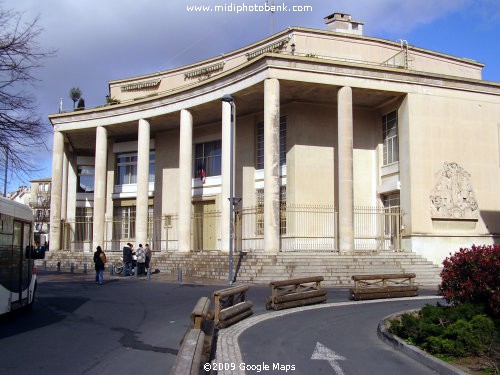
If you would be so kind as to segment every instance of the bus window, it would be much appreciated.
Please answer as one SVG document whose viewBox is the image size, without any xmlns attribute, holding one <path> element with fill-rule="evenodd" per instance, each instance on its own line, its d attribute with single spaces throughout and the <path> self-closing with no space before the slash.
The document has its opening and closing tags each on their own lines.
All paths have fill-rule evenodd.
<svg viewBox="0 0 500 375">
<path fill-rule="evenodd" d="M 28 259 L 23 258 L 22 265 L 22 289 L 23 291 L 27 289 L 30 283 L 31 279 L 31 268 L 32 262 Z M 20 253 L 25 246 L 30 245 L 31 241 L 31 224 L 27 223 L 23 223 L 23 232 L 22 243 L 20 249 Z"/>
</svg>

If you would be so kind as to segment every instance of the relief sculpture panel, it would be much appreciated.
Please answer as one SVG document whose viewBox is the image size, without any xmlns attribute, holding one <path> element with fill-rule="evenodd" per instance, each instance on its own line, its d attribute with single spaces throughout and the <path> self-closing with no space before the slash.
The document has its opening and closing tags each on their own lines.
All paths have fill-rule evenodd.
<svg viewBox="0 0 500 375">
<path fill-rule="evenodd" d="M 435 176 L 436 183 L 430 195 L 431 207 L 431 214 L 432 218 L 441 219 L 454 219 L 477 220 L 478 216 L 478 206 L 472 186 L 469 173 L 455 162 L 447 162 L 439 172 Z"/>
</svg>

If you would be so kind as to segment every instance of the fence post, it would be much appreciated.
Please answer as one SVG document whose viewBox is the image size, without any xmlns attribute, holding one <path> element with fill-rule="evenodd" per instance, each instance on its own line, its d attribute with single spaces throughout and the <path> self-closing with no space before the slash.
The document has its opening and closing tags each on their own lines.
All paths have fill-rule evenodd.
<svg viewBox="0 0 500 375">
<path fill-rule="evenodd" d="M 71 263 L 70 266 L 70 272 L 73 273 L 74 273 L 74 263 Z"/>
<path fill-rule="evenodd" d="M 150 280 L 150 269 L 148 266 L 147 271 L 147 280 Z"/>
<path fill-rule="evenodd" d="M 47 269 L 47 261 L 43 261 L 43 270 L 46 271 Z"/>
<path fill-rule="evenodd" d="M 83 265 L 83 273 L 86 274 L 87 274 L 87 265 L 85 262 Z"/>
<path fill-rule="evenodd" d="M 57 263 L 57 271 L 60 272 L 61 270 L 61 263 L 59 260 Z"/>
</svg>

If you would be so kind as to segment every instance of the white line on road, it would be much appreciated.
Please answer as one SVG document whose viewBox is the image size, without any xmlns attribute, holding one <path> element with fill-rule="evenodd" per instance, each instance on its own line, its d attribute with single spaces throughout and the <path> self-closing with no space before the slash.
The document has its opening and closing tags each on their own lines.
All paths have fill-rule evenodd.
<svg viewBox="0 0 500 375">
<path fill-rule="evenodd" d="M 311 357 L 312 360 L 324 360 L 328 361 L 336 373 L 338 375 L 344 375 L 344 373 L 337 361 L 342 360 L 340 361 L 346 360 L 346 358 L 336 353 L 332 350 L 317 341 L 315 349 Z"/>
</svg>

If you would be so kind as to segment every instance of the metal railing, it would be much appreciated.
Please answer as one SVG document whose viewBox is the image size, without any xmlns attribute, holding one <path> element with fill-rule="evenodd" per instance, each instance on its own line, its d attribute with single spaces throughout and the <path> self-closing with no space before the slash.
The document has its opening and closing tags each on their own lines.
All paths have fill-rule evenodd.
<svg viewBox="0 0 500 375">
<path fill-rule="evenodd" d="M 281 251 L 338 251 L 338 213 L 333 206 L 315 205 L 283 205 L 280 209 L 280 241 Z M 401 214 L 398 208 L 354 207 L 354 230 L 355 250 L 401 250 Z M 235 212 L 235 233 L 236 249 L 242 251 L 264 250 L 264 211 L 262 206 L 244 208 Z M 219 210 L 201 213 L 193 213 L 191 223 L 191 242 L 194 250 L 220 250 L 222 230 L 220 220 L 221 216 Z M 178 250 L 178 218 L 176 213 L 159 217 L 149 217 L 147 240 L 154 250 Z M 62 240 L 63 248 L 78 251 L 92 251 L 93 224 L 91 216 L 74 222 L 64 221 L 62 225 Z M 107 251 L 120 251 L 127 242 L 135 243 L 135 220 L 116 218 L 105 222 L 104 234 L 105 240 L 104 246 Z"/>
</svg>

